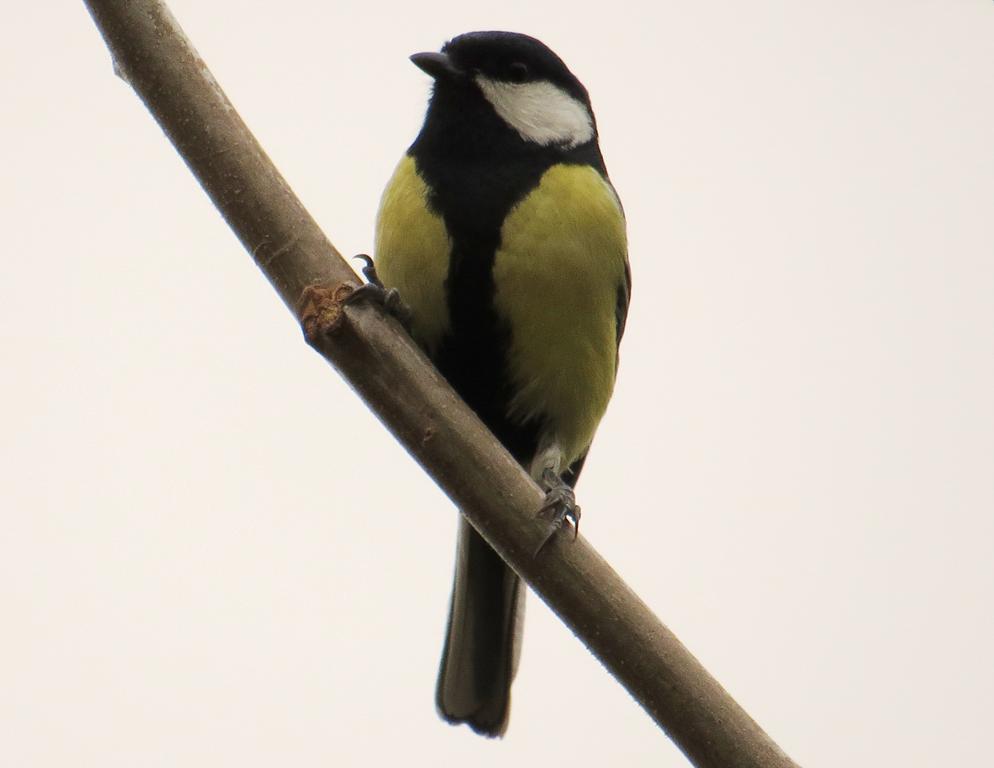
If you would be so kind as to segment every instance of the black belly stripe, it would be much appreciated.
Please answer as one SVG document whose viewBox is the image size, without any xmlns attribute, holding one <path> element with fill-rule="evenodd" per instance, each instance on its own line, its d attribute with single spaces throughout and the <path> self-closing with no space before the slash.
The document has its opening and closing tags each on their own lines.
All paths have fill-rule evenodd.
<svg viewBox="0 0 994 768">
<path fill-rule="evenodd" d="M 452 242 L 449 271 L 445 291 L 451 322 L 451 331 L 437 347 L 434 363 L 448 380 L 518 461 L 528 463 L 537 448 L 540 423 L 518 424 L 507 418 L 508 407 L 513 394 L 506 365 L 511 330 L 499 317 L 494 306 L 493 264 L 500 242 L 500 228 L 506 213 L 537 184 L 547 166 L 524 169 L 512 179 L 508 175 L 487 173 L 481 169 L 438 169 L 429 161 L 422 161 L 415 155 L 419 171 L 433 191 L 433 207 L 441 213 Z"/>
</svg>

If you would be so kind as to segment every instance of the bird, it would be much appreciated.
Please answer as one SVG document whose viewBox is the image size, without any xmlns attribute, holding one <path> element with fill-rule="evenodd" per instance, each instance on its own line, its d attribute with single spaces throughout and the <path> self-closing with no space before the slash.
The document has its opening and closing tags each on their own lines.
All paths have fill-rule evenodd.
<svg viewBox="0 0 994 768">
<path fill-rule="evenodd" d="M 612 393 L 631 293 L 625 215 L 600 151 L 597 126 L 588 92 L 559 56 L 538 39 L 516 32 L 482 31 L 457 35 L 436 51 L 412 54 L 411 61 L 434 80 L 422 128 L 396 167 L 382 195 L 375 225 L 373 266 L 378 285 L 402 300 L 410 333 L 455 390 L 546 493 L 557 522 L 579 522 L 573 489 Z M 502 737 L 508 725 L 511 687 L 520 653 L 524 590 L 519 577 L 460 515 L 454 581 L 435 701 L 442 719 L 489 737 Z"/>
</svg>

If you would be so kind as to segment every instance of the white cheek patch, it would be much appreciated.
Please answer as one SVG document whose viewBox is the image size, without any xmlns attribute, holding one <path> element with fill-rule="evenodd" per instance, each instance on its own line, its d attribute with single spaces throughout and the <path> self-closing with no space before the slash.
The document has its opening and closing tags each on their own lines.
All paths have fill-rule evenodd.
<svg viewBox="0 0 994 768">
<path fill-rule="evenodd" d="M 511 83 L 492 80 L 481 75 L 476 77 L 476 82 L 499 116 L 526 140 L 542 145 L 559 144 L 571 148 L 585 143 L 594 137 L 593 119 L 586 106 L 562 89 L 548 81 L 521 83 Z"/>
</svg>

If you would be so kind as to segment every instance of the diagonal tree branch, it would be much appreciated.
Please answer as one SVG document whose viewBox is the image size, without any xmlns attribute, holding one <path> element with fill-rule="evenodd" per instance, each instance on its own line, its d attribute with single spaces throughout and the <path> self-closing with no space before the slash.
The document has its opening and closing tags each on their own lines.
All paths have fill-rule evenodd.
<svg viewBox="0 0 994 768">
<path fill-rule="evenodd" d="M 445 382 L 395 322 L 370 306 L 343 303 L 358 280 L 300 203 L 242 121 L 164 4 L 156 0 L 85 0 L 112 54 L 117 72 L 134 88 L 285 303 L 303 320 L 308 341 L 331 362 L 506 561 L 531 585 L 699 768 L 791 768 L 795 765 L 583 539 L 555 538 L 538 557 L 532 556 L 547 534 L 546 525 L 534 517 L 544 495 Z"/>
</svg>

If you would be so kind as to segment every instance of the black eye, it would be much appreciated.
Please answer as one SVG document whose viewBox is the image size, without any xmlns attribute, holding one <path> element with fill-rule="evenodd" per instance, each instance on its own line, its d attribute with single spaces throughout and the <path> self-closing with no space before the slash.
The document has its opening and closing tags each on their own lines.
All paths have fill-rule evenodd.
<svg viewBox="0 0 994 768">
<path fill-rule="evenodd" d="M 527 81 L 529 77 L 529 69 L 524 63 L 516 62 L 511 64 L 508 70 L 508 78 L 510 82 L 517 83 L 523 83 Z"/>
</svg>

